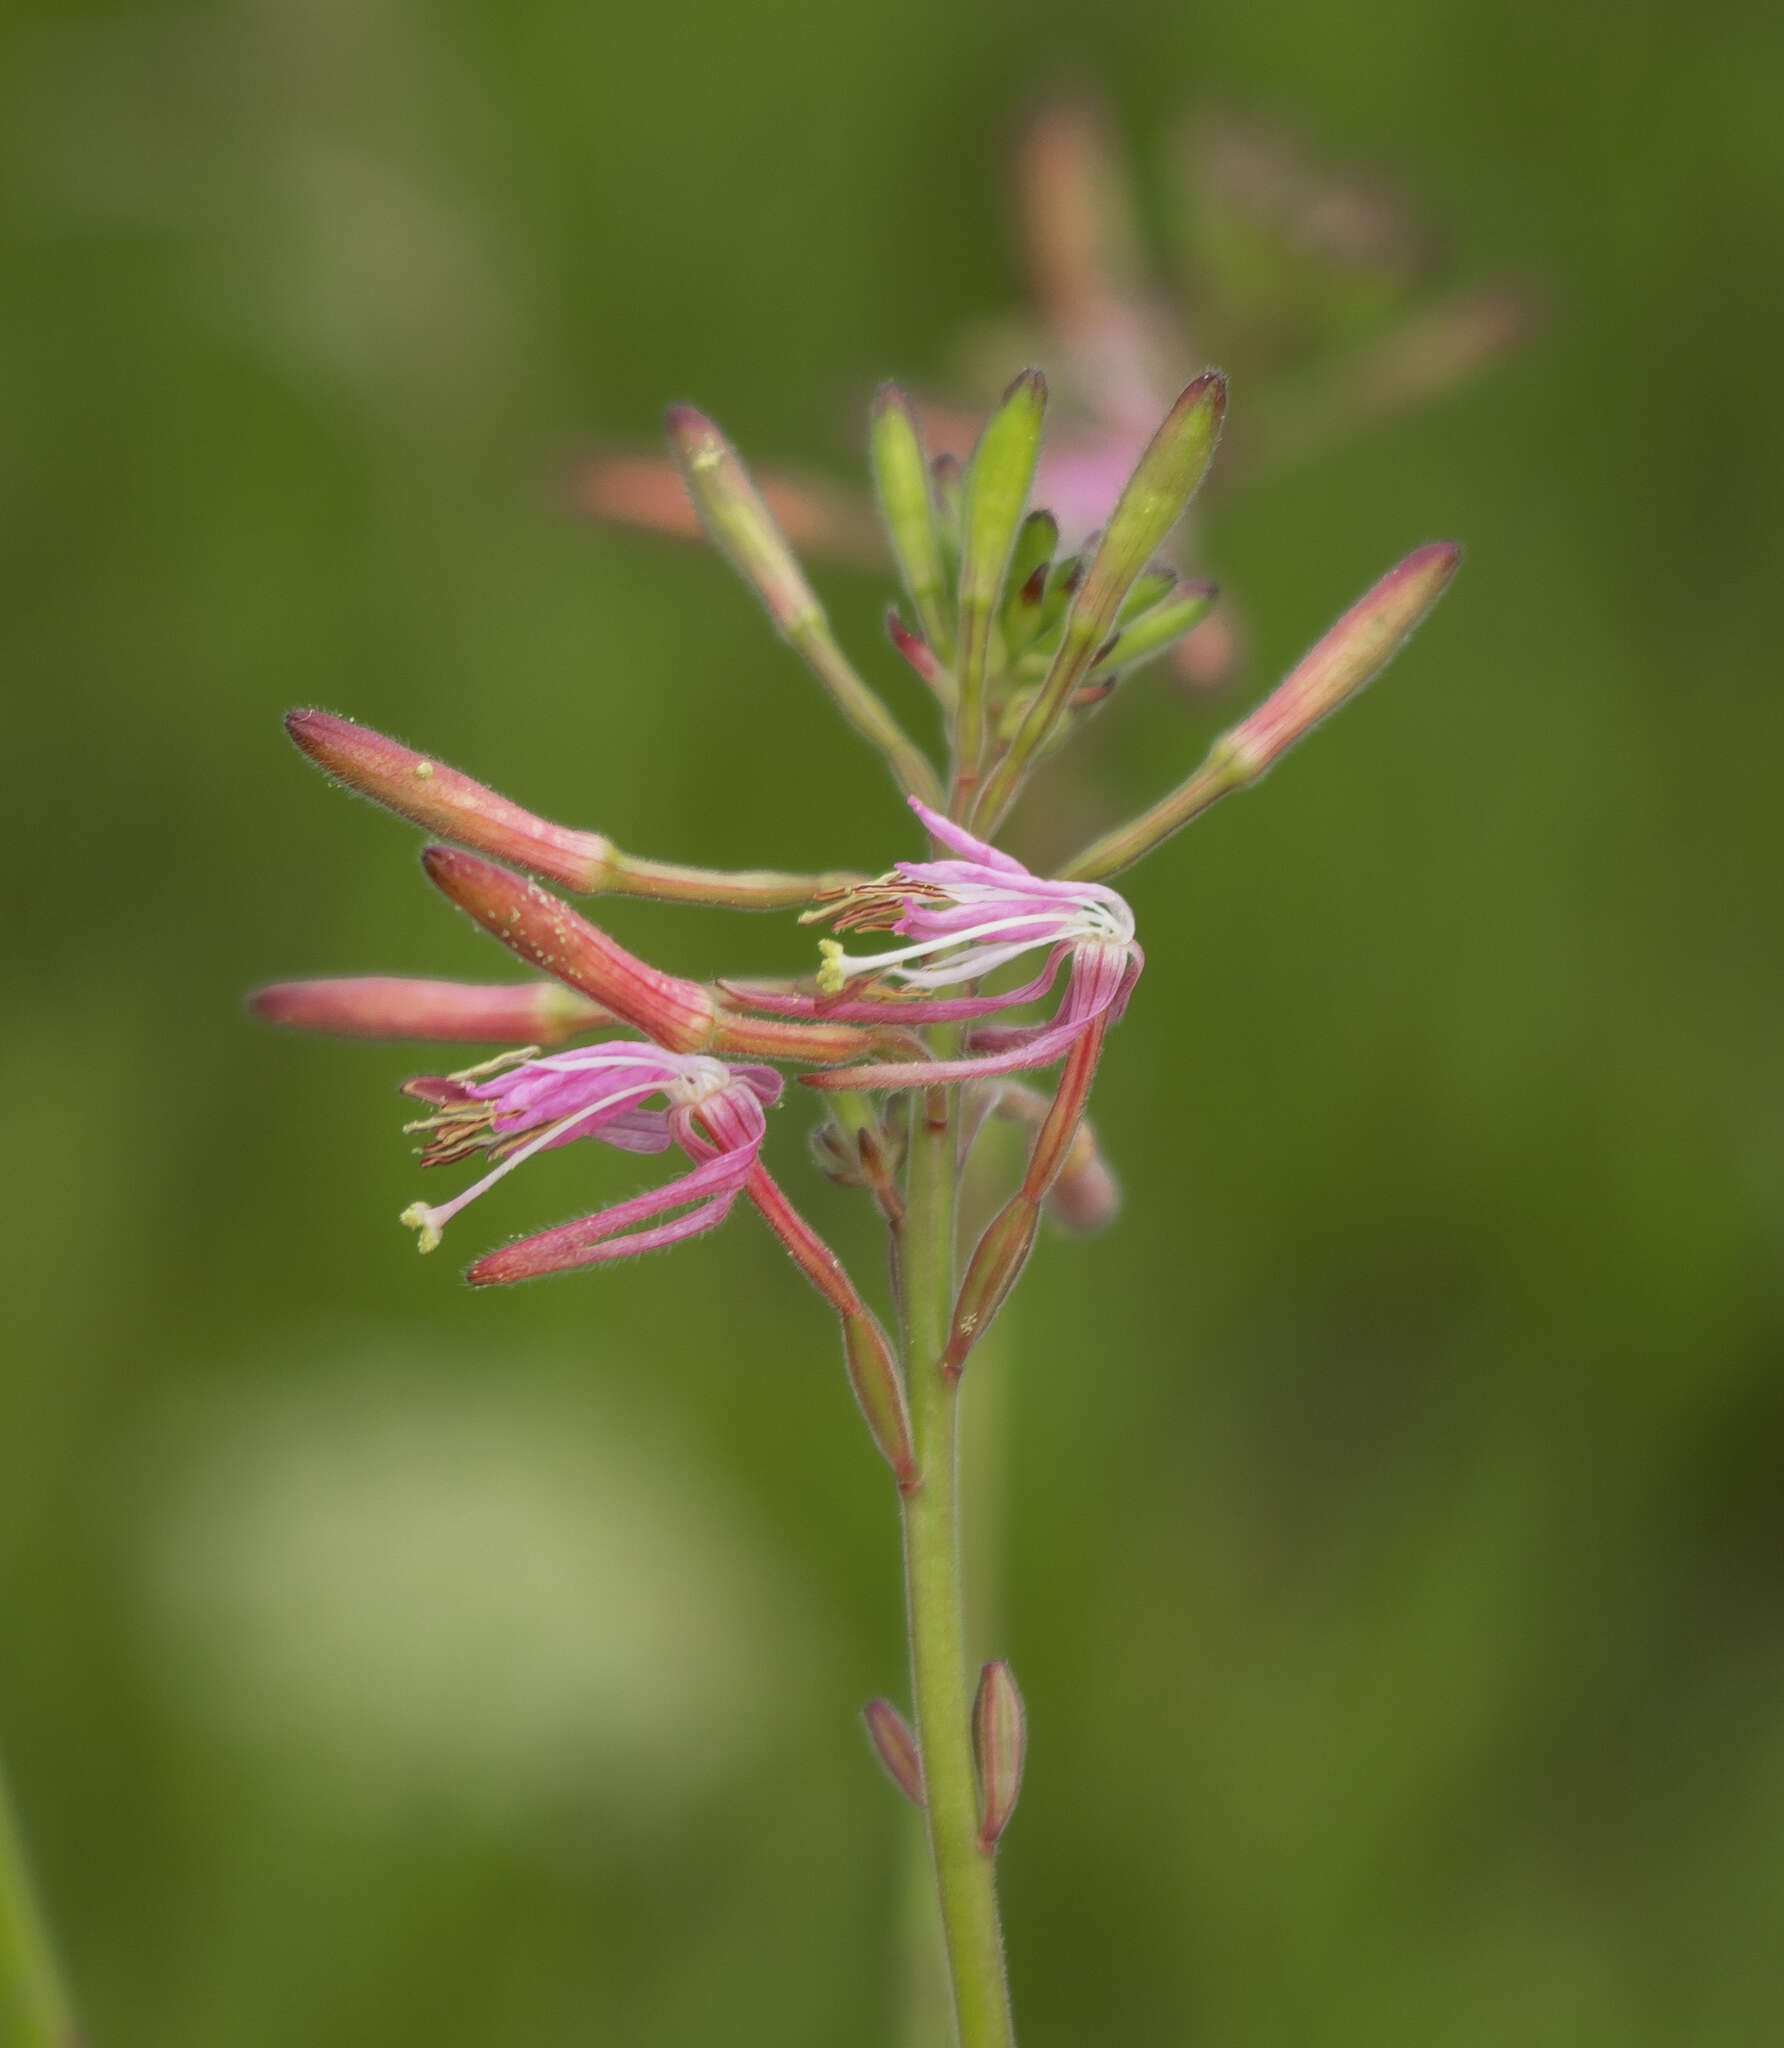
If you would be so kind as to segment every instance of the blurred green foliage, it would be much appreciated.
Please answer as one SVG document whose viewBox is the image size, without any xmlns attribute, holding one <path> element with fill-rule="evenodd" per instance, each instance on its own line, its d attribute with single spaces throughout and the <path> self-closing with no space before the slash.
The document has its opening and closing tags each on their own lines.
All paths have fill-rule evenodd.
<svg viewBox="0 0 1784 2048">
<path fill-rule="evenodd" d="M 582 438 L 648 436 L 666 398 L 706 405 L 748 451 L 833 464 L 874 375 L 940 380 L 947 333 L 1012 301 L 999 166 L 1024 92 L 1078 70 L 1107 89 L 1165 210 L 1167 123 L 1196 98 L 1260 108 L 1398 173 L 1450 232 L 1465 275 L 1519 269 L 1548 283 L 1548 334 L 1477 388 L 1225 509 L 1212 565 L 1246 593 L 1256 688 L 1409 545 L 1453 532 L 1472 559 L 1432 626 L 1361 706 L 1131 879 L 1150 968 L 1099 1087 L 1099 1122 L 1130 1199 L 1108 1240 L 1048 1248 L 983 1392 L 1008 1418 L 1004 1612 L 992 1639 L 1026 1687 L 1035 1749 L 1003 1869 L 1025 2043 L 1750 2044 L 1784 2014 L 1784 1486 L 1776 765 L 1784 732 L 1771 614 L 1782 522 L 1774 260 L 1784 226 L 1784 18 L 1765 4 L 1186 8 L 1141 1 L 623 9 L 372 0 L 121 8 L 16 0 L 0 30 L 9 299 L 2 379 L 10 1153 L 0 1405 L 0 1729 L 96 2040 L 145 2048 L 566 2041 L 891 2042 L 901 1853 L 912 1824 L 864 1753 L 857 1702 L 901 1685 L 892 1504 L 837 1370 L 832 1324 L 751 1222 L 643 1267 L 474 1300 L 394 1222 L 416 1189 L 393 1086 L 414 1058 L 253 1030 L 239 992 L 290 972 L 503 970 L 415 872 L 412 834 L 323 787 L 277 730 L 292 702 L 351 711 L 638 851 L 727 862 L 883 864 L 905 842 L 893 793 L 713 561 L 569 523 L 554 494 Z M 1188 767 L 1218 716 L 1157 683 L 1098 726 L 1095 762 L 1111 815 Z M 679 970 L 788 971 L 810 955 L 793 923 L 613 905 L 612 927 Z M 626 1189 L 637 1167 L 570 1151 L 505 1185 L 465 1226 L 483 1243 Z M 772 1140 L 797 1195 L 869 1272 L 870 1222 L 804 1168 L 796 1114 Z M 871 577 L 824 584 L 881 679 Z"/>
</svg>

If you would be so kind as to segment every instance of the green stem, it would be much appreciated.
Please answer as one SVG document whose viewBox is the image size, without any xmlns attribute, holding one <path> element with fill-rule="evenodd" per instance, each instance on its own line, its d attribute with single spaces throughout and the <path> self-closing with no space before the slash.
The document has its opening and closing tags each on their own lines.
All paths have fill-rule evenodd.
<svg viewBox="0 0 1784 2048">
<path fill-rule="evenodd" d="M 80 2038 L 72 2007 L 27 1863 L 22 1831 L 3 1776 L 0 1772 L 0 2038 L 21 2048 L 73 2048 Z"/>
<path fill-rule="evenodd" d="M 942 1370 L 952 1306 L 955 1177 L 954 1140 L 946 1095 L 938 1089 L 921 1100 L 914 1117 L 905 1232 L 906 1349 L 911 1423 L 921 1483 L 903 1500 L 904 1542 L 916 1729 L 923 1762 L 930 1844 L 961 2048 L 1013 2048 L 1014 2037 L 1006 1985 L 993 1856 L 979 1845 L 978 1796 L 972 1752 L 959 1549 L 958 1470 L 958 1382 Z"/>
</svg>

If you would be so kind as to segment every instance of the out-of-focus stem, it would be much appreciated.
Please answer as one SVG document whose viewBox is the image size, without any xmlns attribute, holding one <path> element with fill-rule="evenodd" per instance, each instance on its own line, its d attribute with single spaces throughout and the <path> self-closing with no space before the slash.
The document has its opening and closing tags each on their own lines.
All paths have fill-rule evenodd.
<svg viewBox="0 0 1784 2048">
<path fill-rule="evenodd" d="M 1014 2048 L 992 1856 L 979 1842 L 978 1796 L 972 1752 L 959 1549 L 958 1462 L 958 1383 L 943 1371 L 952 1299 L 956 1165 L 952 1124 L 946 1091 L 932 1090 L 920 1099 L 912 1130 L 905 1245 L 906 1362 L 918 1483 L 902 1502 L 913 1695 L 927 1798 L 926 1816 L 961 2048 Z"/>
<path fill-rule="evenodd" d="M 26 1859 L 22 1830 L 3 1776 L 0 1772 L 0 2039 L 19 2048 L 76 2048 L 80 2038 L 71 2001 Z"/>
</svg>

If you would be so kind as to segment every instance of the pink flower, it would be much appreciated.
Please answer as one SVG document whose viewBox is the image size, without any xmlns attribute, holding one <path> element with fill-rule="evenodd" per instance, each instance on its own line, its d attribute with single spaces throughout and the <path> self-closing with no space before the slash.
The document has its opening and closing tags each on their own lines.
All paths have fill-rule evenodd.
<svg viewBox="0 0 1784 2048">
<path fill-rule="evenodd" d="M 943 1022 L 982 1018 L 1040 998 L 1053 984 L 1062 963 L 1070 961 L 1067 991 L 1051 1024 L 986 1028 L 973 1036 L 979 1056 L 953 1060 L 857 1066 L 802 1077 L 814 1088 L 921 1087 L 1048 1065 L 1060 1058 L 1090 1029 L 1119 1019 L 1143 964 L 1130 907 L 1105 884 L 1044 879 L 912 797 L 912 809 L 953 858 L 901 863 L 883 880 L 850 888 L 826 911 L 839 931 L 888 930 L 909 942 L 874 954 L 849 954 L 836 939 L 822 941 L 818 996 L 750 990 L 746 999 L 757 1007 L 852 1021 Z M 1026 953 L 1043 949 L 1048 958 L 1033 980 L 1000 995 L 935 998 L 934 991 L 975 981 Z M 853 982 L 882 976 L 920 995 L 850 993 Z"/>
<path fill-rule="evenodd" d="M 434 1106 L 434 1114 L 409 1129 L 428 1133 L 423 1165 L 447 1164 L 481 1151 L 497 1162 L 490 1172 L 447 1204 L 412 1204 L 401 1220 L 418 1231 L 423 1252 L 436 1248 L 446 1223 L 508 1172 L 540 1151 L 589 1136 L 633 1153 L 661 1152 L 676 1142 L 696 1163 L 692 1172 L 628 1201 L 484 1256 L 468 1270 L 474 1285 L 513 1281 L 663 1247 L 717 1226 L 755 1171 L 766 1128 L 763 1107 L 777 1101 L 783 1085 L 780 1075 L 762 1066 L 733 1066 L 706 1055 L 682 1053 L 635 1041 L 608 1041 L 541 1058 L 513 1053 L 451 1076 L 410 1080 L 404 1091 Z M 670 1211 L 683 1212 L 662 1223 L 650 1221 Z"/>
</svg>

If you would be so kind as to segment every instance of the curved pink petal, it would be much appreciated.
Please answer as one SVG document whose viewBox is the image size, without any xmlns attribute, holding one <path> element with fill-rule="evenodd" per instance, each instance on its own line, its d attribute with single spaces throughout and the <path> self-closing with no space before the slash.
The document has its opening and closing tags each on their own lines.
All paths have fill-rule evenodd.
<svg viewBox="0 0 1784 2048">
<path fill-rule="evenodd" d="M 714 1197 L 666 1223 L 588 1244 L 541 1251 L 549 1232 L 480 1258 L 467 1270 L 466 1279 L 476 1286 L 509 1284 L 661 1249 L 714 1229 L 725 1220 L 738 1197 L 734 1193 Z"/>
<path fill-rule="evenodd" d="M 647 1249 L 658 1233 L 633 1230 L 668 1211 L 693 1205 L 728 1208 L 754 1165 L 754 1152 L 743 1153 L 721 1153 L 699 1164 L 688 1174 L 593 1215 L 526 1238 L 478 1260 L 468 1272 L 474 1284 L 488 1284 L 531 1277 L 594 1261 L 587 1256 L 593 1247 L 618 1237 L 627 1249 Z M 617 1245 L 606 1257 L 625 1255 Z M 721 1219 L 714 1215 L 702 1228 Z"/>
<path fill-rule="evenodd" d="M 944 1061 L 895 1063 L 846 1067 L 800 1076 L 805 1085 L 818 1089 L 856 1088 L 869 1090 L 938 1086 L 1050 1065 L 1065 1054 L 1091 1023 L 1104 1016 L 1118 1016 L 1139 976 L 1138 948 L 1084 947 L 1074 954 L 1072 978 L 1055 1018 L 1047 1025 L 988 1029 L 982 1036 L 995 1042 L 996 1049 L 984 1055 Z"/>
<path fill-rule="evenodd" d="M 961 825 L 932 810 L 912 795 L 906 799 L 910 807 L 934 839 L 969 862 L 1005 873 L 1028 877 L 1028 872 L 1021 863 L 970 833 Z"/>
<path fill-rule="evenodd" d="M 806 1016 L 838 1021 L 901 1023 L 946 1022 L 985 1016 L 1038 999 L 1048 992 L 1069 949 L 1060 946 L 1051 953 L 1041 972 L 1020 987 L 992 996 L 938 999 L 828 996 L 818 992 L 754 989 L 747 984 L 720 982 L 719 986 L 749 1007 L 780 1015 Z"/>
</svg>

